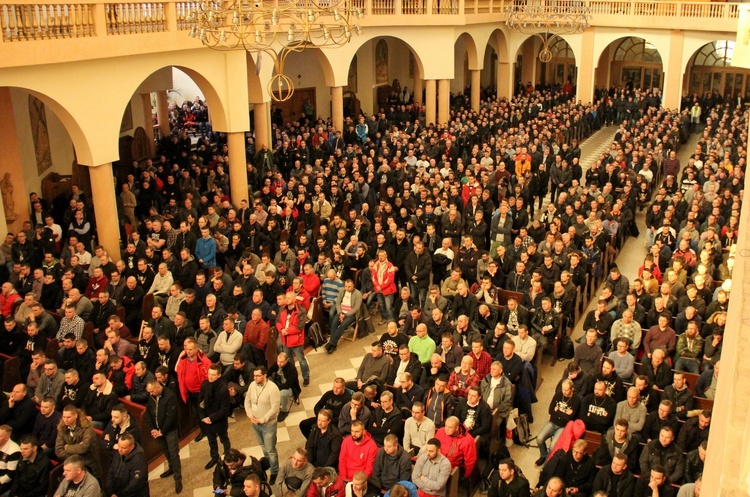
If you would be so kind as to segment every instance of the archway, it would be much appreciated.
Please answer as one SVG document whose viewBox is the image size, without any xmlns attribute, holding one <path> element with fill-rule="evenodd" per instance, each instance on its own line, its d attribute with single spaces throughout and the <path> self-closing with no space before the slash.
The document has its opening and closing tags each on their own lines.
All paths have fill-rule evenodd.
<svg viewBox="0 0 750 497">
<path fill-rule="evenodd" d="M 577 78 L 577 68 L 575 54 L 569 43 L 562 36 L 555 36 L 549 39 L 549 49 L 551 53 L 551 59 L 547 62 L 539 61 L 539 53 L 543 47 L 543 43 L 539 36 L 534 35 L 525 40 L 520 46 L 516 55 L 516 75 L 515 80 L 516 84 L 526 85 L 530 82 L 535 86 L 540 85 L 546 87 L 562 87 L 567 83 L 575 86 Z"/>
<path fill-rule="evenodd" d="M 288 100 L 281 102 L 273 102 L 274 108 L 280 110 L 285 123 L 299 120 L 303 116 L 306 105 L 309 111 L 312 104 L 313 116 L 326 118 L 331 115 L 331 97 L 329 88 L 334 86 L 331 66 L 328 59 L 321 49 L 315 48 L 308 48 L 299 52 L 290 52 L 285 61 L 285 73 L 294 83 L 294 92 Z"/>
<path fill-rule="evenodd" d="M 356 51 L 349 65 L 349 90 L 354 92 L 352 96 L 357 99 L 362 112 L 373 113 L 381 109 L 385 109 L 394 104 L 415 101 L 423 101 L 422 90 L 423 67 L 418 54 L 410 44 L 399 38 L 391 36 L 378 36 L 366 41 Z"/>
<path fill-rule="evenodd" d="M 717 92 L 725 98 L 742 96 L 750 92 L 750 70 L 731 66 L 735 42 L 728 40 L 718 40 L 706 44 L 694 53 L 691 57 L 687 67 L 685 82 L 683 89 L 687 94 L 701 95 L 707 92 Z"/>
<path fill-rule="evenodd" d="M 600 56 L 596 71 L 595 80 L 596 88 L 608 88 L 614 86 L 630 86 L 643 89 L 662 88 L 664 83 L 664 78 L 662 58 L 656 47 L 643 38 L 637 37 L 626 37 L 615 40 L 606 47 Z"/>
<path fill-rule="evenodd" d="M 495 91 L 499 97 L 503 97 L 510 98 L 514 80 L 513 75 L 514 65 L 510 63 L 510 57 L 508 45 L 508 40 L 505 33 L 499 29 L 495 29 L 489 38 L 484 53 L 484 59 L 480 78 L 482 87 L 491 91 Z"/>
<path fill-rule="evenodd" d="M 28 192 L 36 192 L 52 204 L 57 198 L 53 216 L 59 225 L 62 221 L 62 216 L 67 208 L 71 185 L 75 184 L 85 188 L 90 199 L 91 191 L 84 166 L 78 166 L 77 156 L 91 156 L 87 141 L 74 117 L 54 99 L 31 89 L 14 87 L 1 87 L 0 92 L 0 147 L 3 151 L 3 173 L 0 180 L 7 174 L 12 186 L 12 192 L 3 181 L 4 215 L 0 216 L 0 232 L 5 233 L 6 220 L 8 230 L 18 230 L 29 216 Z"/>
<path fill-rule="evenodd" d="M 479 68 L 478 59 L 477 46 L 472 36 L 465 32 L 458 36 L 454 45 L 454 77 L 451 82 L 451 93 L 464 93 L 471 87 L 472 81 L 470 71 Z"/>
</svg>

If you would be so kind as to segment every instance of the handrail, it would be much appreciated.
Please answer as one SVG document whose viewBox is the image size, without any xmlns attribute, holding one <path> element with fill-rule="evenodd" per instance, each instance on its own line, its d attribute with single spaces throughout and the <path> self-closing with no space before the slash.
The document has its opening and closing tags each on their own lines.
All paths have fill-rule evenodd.
<svg viewBox="0 0 750 497">
<path fill-rule="evenodd" d="M 104 36 L 131 35 L 188 30 L 190 13 L 200 8 L 200 2 L 193 0 L 160 2 L 152 1 L 104 2 L 100 0 L 79 0 L 75 3 L 57 0 L 48 0 L 42 3 L 37 0 L 0 0 L 0 27 L 2 42 L 27 42 L 31 41 Z M 506 0 L 352 0 L 354 5 L 365 12 L 365 25 L 368 17 L 391 16 L 406 17 L 425 16 L 429 17 L 486 14 L 496 15 L 502 23 L 507 6 L 517 9 L 532 9 L 538 13 L 554 13 L 572 6 L 588 6 L 591 26 L 608 25 L 611 16 L 634 16 L 644 18 L 644 22 L 653 22 L 652 18 L 682 20 L 738 20 L 740 3 L 699 2 L 678 0 L 654 2 L 647 0 L 530 0 L 522 4 Z"/>
</svg>

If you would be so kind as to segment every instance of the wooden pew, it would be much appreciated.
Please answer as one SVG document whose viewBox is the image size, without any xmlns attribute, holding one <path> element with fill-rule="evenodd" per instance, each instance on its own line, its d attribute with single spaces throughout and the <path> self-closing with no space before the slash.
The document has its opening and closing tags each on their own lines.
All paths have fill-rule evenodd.
<svg viewBox="0 0 750 497">
<path fill-rule="evenodd" d="M 501 289 L 499 289 L 497 295 L 497 300 L 499 305 L 503 306 L 507 305 L 508 298 L 514 297 L 520 304 L 521 298 L 522 300 L 523 295 L 522 293 Z"/>
<path fill-rule="evenodd" d="M 588 444 L 587 449 L 587 453 L 592 456 L 600 446 L 602 442 L 602 437 L 600 433 L 587 430 L 584 435 L 584 438 Z"/>
<path fill-rule="evenodd" d="M 447 491 L 446 492 L 446 497 L 459 497 L 459 492 L 460 472 L 458 468 L 453 468 L 449 477 L 446 484 Z"/>
<path fill-rule="evenodd" d="M 145 406 L 136 403 L 123 398 L 118 399 L 125 405 L 131 418 L 139 427 L 141 434 L 141 446 L 148 462 L 150 462 L 162 455 L 163 455 L 156 440 L 152 437 L 149 431 L 146 427 L 144 419 L 145 415 Z"/>
<path fill-rule="evenodd" d="M 59 342 L 55 339 L 47 339 L 47 343 L 45 349 L 45 354 L 48 359 L 52 359 L 59 363 Z"/>
<path fill-rule="evenodd" d="M 48 481 L 48 490 L 47 497 L 54 497 L 57 489 L 59 485 L 63 478 L 63 464 L 55 464 L 49 474 Z"/>
<path fill-rule="evenodd" d="M 18 357 L 14 356 L 9 356 L 4 354 L 0 354 L 0 359 L 3 364 L 2 389 L 4 392 L 8 392 L 12 391 L 14 386 L 20 383 L 26 383 L 21 380 L 20 369 L 20 361 Z"/>
</svg>

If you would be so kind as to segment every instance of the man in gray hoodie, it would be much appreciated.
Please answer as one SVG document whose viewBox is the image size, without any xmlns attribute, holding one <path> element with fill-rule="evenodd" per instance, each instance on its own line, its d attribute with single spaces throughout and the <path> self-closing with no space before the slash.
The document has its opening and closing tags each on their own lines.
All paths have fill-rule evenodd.
<svg viewBox="0 0 750 497">
<path fill-rule="evenodd" d="M 385 436 L 383 447 L 378 450 L 374 465 L 371 479 L 371 483 L 383 490 L 389 490 L 396 483 L 403 480 L 409 480 L 412 472 L 411 456 L 399 445 L 398 438 L 395 434 L 389 434 Z"/>
</svg>

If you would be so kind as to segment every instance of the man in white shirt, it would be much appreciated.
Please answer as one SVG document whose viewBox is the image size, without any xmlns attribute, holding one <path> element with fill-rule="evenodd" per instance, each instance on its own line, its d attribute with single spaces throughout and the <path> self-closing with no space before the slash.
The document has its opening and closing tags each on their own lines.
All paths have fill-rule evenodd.
<svg viewBox="0 0 750 497">
<path fill-rule="evenodd" d="M 169 295 L 170 286 L 174 283 L 173 276 L 168 269 L 167 264 L 162 262 L 158 267 L 158 271 L 154 278 L 151 286 L 147 293 L 153 294 L 156 302 L 160 305 L 164 305 Z"/>
<path fill-rule="evenodd" d="M 423 402 L 416 401 L 411 408 L 412 416 L 405 421 L 404 428 L 404 449 L 413 456 L 419 455 L 430 439 L 434 437 L 436 429 L 434 422 L 425 416 L 426 407 Z"/>
<path fill-rule="evenodd" d="M 529 335 L 527 325 L 520 325 L 518 328 L 518 334 L 511 337 L 511 338 L 515 344 L 515 352 L 521 357 L 524 362 L 532 362 L 536 351 L 537 342 Z"/>
</svg>

